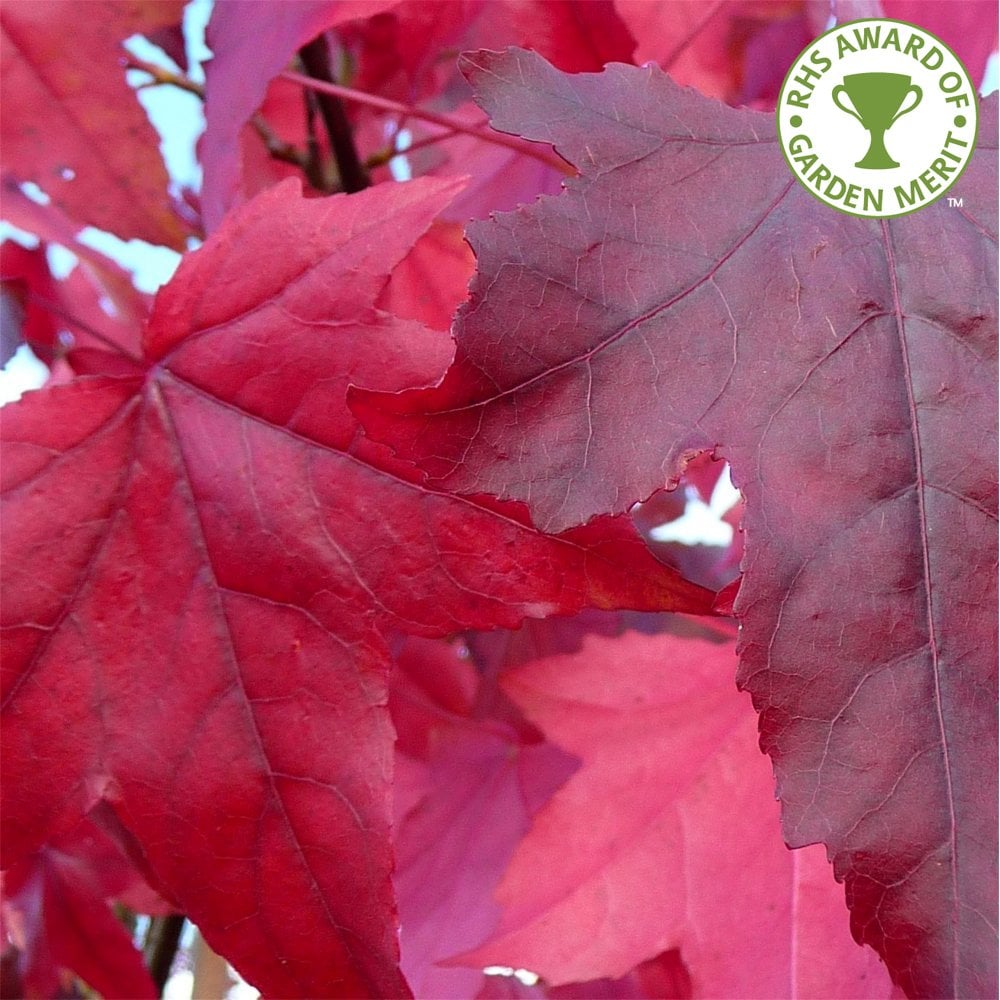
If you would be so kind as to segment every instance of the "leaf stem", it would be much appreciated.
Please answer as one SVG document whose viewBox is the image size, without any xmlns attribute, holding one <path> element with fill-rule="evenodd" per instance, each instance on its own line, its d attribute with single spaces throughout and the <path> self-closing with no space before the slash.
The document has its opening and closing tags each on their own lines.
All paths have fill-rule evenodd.
<svg viewBox="0 0 1000 1000">
<path fill-rule="evenodd" d="M 285 71 L 280 75 L 285 79 L 316 91 L 391 113 L 412 117 L 434 124 L 454 132 L 470 135 L 483 141 L 510 148 L 523 155 L 530 156 L 564 174 L 572 176 L 576 171 L 564 161 L 533 148 L 521 139 L 488 129 L 487 124 L 470 125 L 451 117 L 417 107 L 410 107 L 394 101 L 337 84 L 324 82 L 292 71 Z"/>
</svg>

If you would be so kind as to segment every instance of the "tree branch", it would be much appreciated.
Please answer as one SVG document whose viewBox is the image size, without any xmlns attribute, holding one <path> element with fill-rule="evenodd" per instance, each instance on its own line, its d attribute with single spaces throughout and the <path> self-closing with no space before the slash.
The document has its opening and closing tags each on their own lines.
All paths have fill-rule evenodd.
<svg viewBox="0 0 1000 1000">
<path fill-rule="evenodd" d="M 352 130 L 342 102 L 338 96 L 325 91 L 317 91 L 319 108 L 326 128 L 337 165 L 342 189 L 350 194 L 370 187 L 370 180 L 359 158 L 354 142 Z M 326 83 L 332 83 L 326 39 L 321 35 L 300 49 L 299 53 L 303 64 L 310 77 Z"/>
<path fill-rule="evenodd" d="M 178 948 L 185 920 L 183 914 L 174 914 L 163 917 L 154 918 L 151 936 L 146 948 L 147 962 L 151 976 L 161 996 L 170 973 Z"/>
</svg>

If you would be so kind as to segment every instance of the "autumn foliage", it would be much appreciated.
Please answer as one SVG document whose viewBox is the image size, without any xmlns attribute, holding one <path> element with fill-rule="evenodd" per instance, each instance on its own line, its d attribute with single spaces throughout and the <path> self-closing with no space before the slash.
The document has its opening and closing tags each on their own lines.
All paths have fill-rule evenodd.
<svg viewBox="0 0 1000 1000">
<path fill-rule="evenodd" d="M 91 3 L 21 0 L 3 5 L 2 218 L 36 239 L 2 244 L 5 321 L 51 369 L 48 385 L 3 408 L 3 995 L 60 997 L 75 974 L 106 997 L 156 996 L 157 988 L 112 908 L 183 915 L 267 997 L 867 998 L 996 996 L 997 97 L 982 100 L 977 153 L 947 200 L 886 223 L 834 213 L 796 185 L 775 142 L 772 106 L 787 65 L 832 16 L 827 0 L 216 0 L 204 77 L 185 58 L 180 0 Z M 997 43 L 994 5 L 930 0 L 838 0 L 835 16 L 909 19 L 951 43 L 977 81 Z M 134 86 L 187 88 L 204 102 L 198 191 L 171 182 Z M 743 499 L 726 517 L 741 528 L 728 549 L 660 542 L 652 529 L 711 496 L 726 461 Z M 80 234 L 87 226 L 183 252 L 174 277 L 151 298 Z M 122 46 L 139 34 L 159 47 L 156 63 Z M 51 268 L 52 245 L 76 255 L 68 275 Z M 482 970 L 500 966 L 537 973 L 535 984 Z"/>
</svg>

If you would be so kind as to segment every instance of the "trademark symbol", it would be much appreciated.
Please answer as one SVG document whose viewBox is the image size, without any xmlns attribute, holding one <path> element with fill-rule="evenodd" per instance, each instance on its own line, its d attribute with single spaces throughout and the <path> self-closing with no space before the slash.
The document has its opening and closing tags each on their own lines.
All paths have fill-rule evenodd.
<svg viewBox="0 0 1000 1000">
<path fill-rule="evenodd" d="M 963 208 L 963 200 L 961 197 L 957 198 L 951 197 L 947 199 L 949 207 L 956 208 Z"/>
</svg>

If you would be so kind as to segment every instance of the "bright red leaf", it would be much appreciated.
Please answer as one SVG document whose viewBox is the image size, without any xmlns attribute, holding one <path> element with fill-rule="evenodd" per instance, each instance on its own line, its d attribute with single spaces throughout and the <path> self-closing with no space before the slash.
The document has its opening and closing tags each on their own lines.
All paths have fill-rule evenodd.
<svg viewBox="0 0 1000 1000">
<path fill-rule="evenodd" d="M 728 460 L 746 500 L 744 578 L 736 608 L 742 624 L 740 681 L 761 714 L 761 745 L 774 759 L 788 844 L 826 843 L 846 884 L 855 935 L 879 949 L 900 985 L 916 995 L 988 995 L 995 991 L 996 701 L 996 598 L 996 98 L 982 106 L 978 150 L 954 190 L 960 210 L 944 201 L 881 224 L 832 212 L 797 185 L 782 160 L 770 115 L 730 109 L 677 86 L 655 68 L 610 67 L 601 75 L 563 75 L 532 54 L 514 51 L 470 56 L 466 68 L 499 129 L 552 143 L 582 171 L 561 196 L 469 228 L 479 270 L 455 328 L 457 359 L 439 388 L 393 396 L 358 394 L 368 431 L 420 463 L 442 488 L 524 499 L 546 530 L 559 530 L 603 512 L 623 510 L 681 474 L 686 457 L 707 449 Z"/>
<path fill-rule="evenodd" d="M 179 22 L 183 5 L 177 0 L 137 0 L 88 3 L 84 17 L 80 6 L 58 0 L 26 0 L 5 4 L 0 15 L 0 59 L 3 65 L 4 112 L 1 133 L 3 167 L 21 181 L 33 180 L 71 217 L 127 239 L 135 237 L 181 249 L 186 232 L 174 210 L 167 191 L 167 174 L 158 150 L 158 137 L 126 81 L 121 43 L 132 34 Z"/>
<path fill-rule="evenodd" d="M 580 652 L 534 661 L 506 675 L 502 686 L 552 742 L 583 760 L 580 769 L 541 812 L 516 853 L 497 894 L 505 912 L 495 937 L 464 959 L 471 964 L 523 965 L 554 983 L 620 975 L 666 948 L 679 948 L 690 975 L 695 997 L 890 997 L 892 984 L 874 953 L 853 943 L 843 919 L 843 902 L 819 850 L 789 852 L 781 842 L 770 768 L 755 746 L 754 717 L 747 700 L 732 689 L 733 647 L 669 635 L 643 636 L 632 633 L 619 638 L 589 637 Z M 767 918 L 747 920 L 751 908 Z"/>
<path fill-rule="evenodd" d="M 508 976 L 482 975 L 478 969 L 461 967 L 452 957 L 492 933 L 501 912 L 491 895 L 530 819 L 577 768 L 577 760 L 546 741 L 496 686 L 505 664 L 518 662 L 528 648 L 578 647 L 588 629 L 613 627 L 616 616 L 589 613 L 571 618 L 526 623 L 520 631 L 471 634 L 472 652 L 462 644 L 411 638 L 397 657 L 390 703 L 399 738 L 397 760 L 397 846 L 398 866 L 396 884 L 400 899 L 402 966 L 416 995 L 431 997 L 487 997 L 616 998 L 691 998 L 688 972 L 676 950 L 646 961 L 618 980 L 603 979 L 554 987 L 543 983 L 528 987 Z"/>
<path fill-rule="evenodd" d="M 4 411 L 4 764 L 21 778 L 4 800 L 4 849 L 11 861 L 69 824 L 103 795 L 138 841 L 154 874 L 213 944 L 264 990 L 280 995 L 394 996 L 407 992 L 397 968 L 388 838 L 392 734 L 384 705 L 385 633 L 395 629 L 441 634 L 462 628 L 517 624 L 523 617 L 575 611 L 585 604 L 707 611 L 712 595 L 653 560 L 627 519 L 604 520 L 554 539 L 536 532 L 517 505 L 470 501 L 435 492 L 383 447 L 364 441 L 344 402 L 350 380 L 387 389 L 439 377 L 448 353 L 447 337 L 373 308 L 391 272 L 455 190 L 455 184 L 427 180 L 323 200 L 304 200 L 290 181 L 266 193 L 231 218 L 158 295 L 139 359 L 124 359 L 132 375 L 84 379 L 28 397 Z"/>
<path fill-rule="evenodd" d="M 379 307 L 402 318 L 415 320 L 433 329 L 447 331 L 457 307 L 465 301 L 468 284 L 474 271 L 474 258 L 459 225 L 438 221 L 417 242 L 411 251 L 395 269 L 378 302 Z"/>
</svg>

